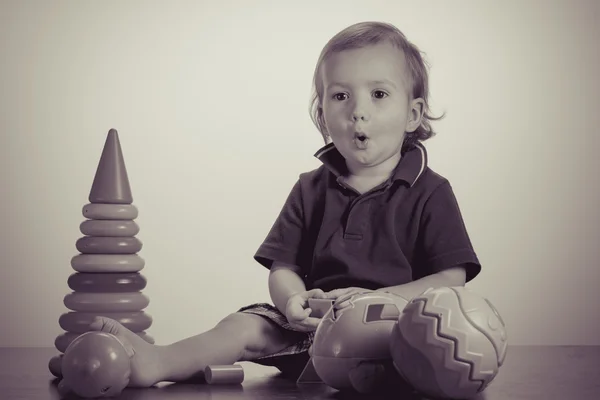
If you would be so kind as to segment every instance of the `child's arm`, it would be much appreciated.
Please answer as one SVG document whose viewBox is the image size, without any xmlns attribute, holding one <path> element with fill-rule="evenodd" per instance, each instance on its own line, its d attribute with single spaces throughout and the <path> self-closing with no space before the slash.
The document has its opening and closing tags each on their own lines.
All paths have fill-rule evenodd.
<svg viewBox="0 0 600 400">
<path fill-rule="evenodd" d="M 313 317 L 308 301 L 311 298 L 322 298 L 326 297 L 325 293 L 320 289 L 313 289 L 307 292 L 305 284 L 301 276 L 301 269 L 294 265 L 275 262 L 271 267 L 269 278 L 269 290 L 273 303 L 286 318 L 288 322 L 295 330 L 308 332 L 316 330 L 320 321 L 320 318 Z"/>
<path fill-rule="evenodd" d="M 466 282 L 466 272 L 464 266 L 456 266 L 424 277 L 408 283 L 395 286 L 385 287 L 374 290 L 375 291 L 393 293 L 407 300 L 409 300 L 421 294 L 426 290 L 430 288 L 434 288 L 453 286 L 464 286 Z M 334 306 L 341 308 L 345 307 L 350 297 L 356 294 L 369 292 L 372 290 L 354 287 L 338 289 L 326 293 L 327 295 L 335 299 Z"/>
<path fill-rule="evenodd" d="M 409 300 L 419 295 L 429 288 L 434 288 L 453 286 L 464 286 L 466 279 L 465 266 L 458 266 L 435 273 L 405 284 L 377 289 L 377 291 L 382 291 L 396 294 L 408 300 Z"/>
<path fill-rule="evenodd" d="M 442 184 L 438 185 L 428 198 L 420 215 L 419 236 L 419 242 L 415 246 L 419 254 L 414 263 L 414 274 L 418 279 L 405 284 L 380 289 L 380 290 L 395 293 L 407 299 L 411 299 L 421 294 L 427 289 L 454 286 L 463 286 L 479 274 L 481 267 L 472 245 L 456 198 L 449 182 L 445 180 Z"/>
<path fill-rule="evenodd" d="M 269 280 L 269 290 L 271 298 L 275 306 L 285 315 L 286 311 L 287 302 L 292 295 L 306 291 L 306 286 L 300 275 L 301 268 L 294 265 L 277 262 L 274 262 L 270 269 Z"/>
</svg>

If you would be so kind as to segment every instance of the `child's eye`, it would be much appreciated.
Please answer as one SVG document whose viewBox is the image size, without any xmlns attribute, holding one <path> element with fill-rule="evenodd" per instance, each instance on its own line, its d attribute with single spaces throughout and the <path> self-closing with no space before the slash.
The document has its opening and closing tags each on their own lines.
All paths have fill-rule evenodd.
<svg viewBox="0 0 600 400">
<path fill-rule="evenodd" d="M 337 93 L 333 95 L 333 98 L 340 101 L 346 100 L 345 99 L 346 94 L 344 93 Z"/>
<path fill-rule="evenodd" d="M 383 98 L 388 95 L 386 94 L 388 93 L 384 93 L 386 92 L 380 90 L 376 90 L 374 93 L 374 96 L 379 99 Z"/>
</svg>

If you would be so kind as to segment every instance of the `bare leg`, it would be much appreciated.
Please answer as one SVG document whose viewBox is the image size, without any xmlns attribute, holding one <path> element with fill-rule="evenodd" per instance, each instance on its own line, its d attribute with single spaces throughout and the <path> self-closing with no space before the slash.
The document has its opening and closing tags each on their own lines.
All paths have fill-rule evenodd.
<svg viewBox="0 0 600 400">
<path fill-rule="evenodd" d="M 256 315 L 241 313 L 235 313 L 230 315 L 217 324 L 213 329 L 192 337 L 176 342 L 161 349 L 161 361 L 166 368 L 160 379 L 164 381 L 179 382 L 204 377 L 204 370 L 207 365 L 224 364 L 232 364 L 239 361 L 249 361 L 265 355 L 272 354 L 290 345 L 300 339 L 300 335 L 282 335 L 280 328 L 264 318 Z"/>
<path fill-rule="evenodd" d="M 204 378 L 204 370 L 207 365 L 216 364 L 232 364 L 238 361 L 249 361 L 265 355 L 272 354 L 288 346 L 299 339 L 301 334 L 284 336 L 279 328 L 266 319 L 256 315 L 240 313 L 234 313 L 223 319 L 213 328 L 205 332 L 179 341 L 169 345 L 151 345 L 116 321 L 101 317 L 93 324 L 92 329 L 105 331 L 116 335 L 123 341 L 131 354 L 132 372 L 129 387 L 149 387 L 161 381 L 180 382 Z"/>
</svg>

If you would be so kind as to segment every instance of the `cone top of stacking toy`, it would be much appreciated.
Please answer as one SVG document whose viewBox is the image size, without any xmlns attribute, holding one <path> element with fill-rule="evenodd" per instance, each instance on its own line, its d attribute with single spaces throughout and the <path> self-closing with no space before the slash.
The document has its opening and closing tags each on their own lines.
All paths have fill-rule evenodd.
<svg viewBox="0 0 600 400">
<path fill-rule="evenodd" d="M 107 136 L 89 196 L 89 202 L 94 203 L 127 204 L 132 204 L 133 200 L 123 155 L 117 131 L 114 129 L 110 129 Z"/>
</svg>

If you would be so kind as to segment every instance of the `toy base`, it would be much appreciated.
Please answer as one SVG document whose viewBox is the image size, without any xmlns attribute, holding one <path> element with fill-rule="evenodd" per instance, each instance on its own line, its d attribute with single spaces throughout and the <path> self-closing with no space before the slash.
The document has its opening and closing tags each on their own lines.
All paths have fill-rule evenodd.
<svg viewBox="0 0 600 400">
<path fill-rule="evenodd" d="M 310 358 L 299 377 L 296 382 L 298 384 L 303 384 L 320 383 L 322 384 L 323 382 L 317 374 L 313 363 L 312 358 Z"/>
</svg>

